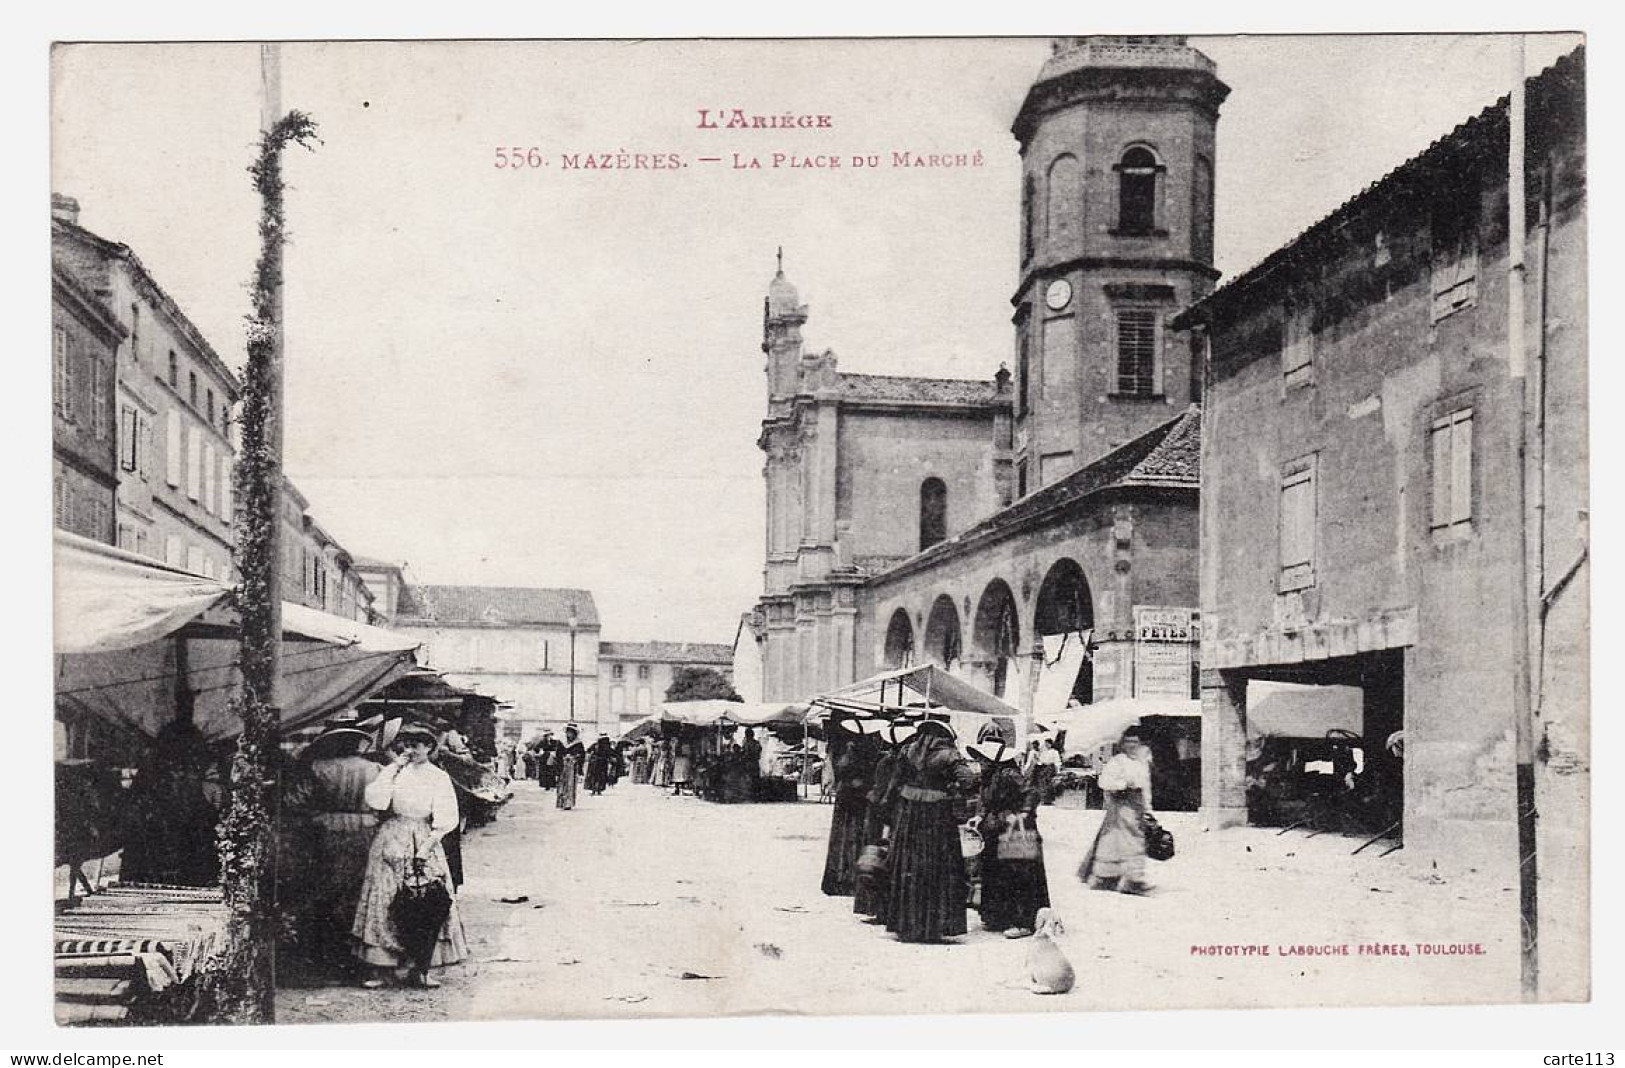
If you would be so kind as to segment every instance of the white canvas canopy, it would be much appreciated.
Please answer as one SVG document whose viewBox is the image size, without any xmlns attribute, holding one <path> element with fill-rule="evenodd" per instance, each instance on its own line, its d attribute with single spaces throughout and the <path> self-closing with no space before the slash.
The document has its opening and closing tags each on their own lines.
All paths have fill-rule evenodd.
<svg viewBox="0 0 1625 1068">
<path fill-rule="evenodd" d="M 1070 707 L 1057 714 L 1037 717 L 1037 722 L 1047 729 L 1056 731 L 1065 730 L 1068 750 L 1081 752 L 1116 739 L 1127 729 L 1147 717 L 1201 717 L 1201 701 L 1188 699 L 1144 697 L 1116 699 L 1097 703 Z"/>
<path fill-rule="evenodd" d="M 1305 738 L 1323 738 L 1331 730 L 1345 731 L 1358 735 L 1363 733 L 1363 692 L 1359 687 L 1336 685 L 1310 685 L 1252 680 L 1247 685 L 1246 728 L 1250 738 L 1271 736 Z"/>
<path fill-rule="evenodd" d="M 905 709 L 934 710 L 948 713 L 949 721 L 962 742 L 972 742 L 988 718 L 995 719 L 1015 744 L 1025 745 L 1029 725 L 1026 715 L 1019 709 L 932 664 L 926 664 L 882 672 L 815 698 L 813 703 L 829 708 L 843 708 L 889 714 Z"/>
<path fill-rule="evenodd" d="M 102 544 L 57 531 L 55 569 L 56 700 L 64 711 L 94 715 L 151 738 L 172 719 L 180 702 L 190 695 L 193 720 L 207 738 L 222 739 L 234 736 L 241 725 L 230 707 L 242 683 L 238 663 L 239 619 L 227 584 L 176 570 Z M 293 731 L 359 701 L 412 667 L 418 640 L 287 602 L 283 603 L 282 725 Z"/>
<path fill-rule="evenodd" d="M 726 722 L 749 726 L 771 723 L 800 723 L 805 720 L 809 706 L 803 703 L 773 703 L 753 704 L 720 700 L 697 700 L 691 701 L 662 703 L 657 713 L 646 721 L 675 722 L 707 727 Z"/>
</svg>

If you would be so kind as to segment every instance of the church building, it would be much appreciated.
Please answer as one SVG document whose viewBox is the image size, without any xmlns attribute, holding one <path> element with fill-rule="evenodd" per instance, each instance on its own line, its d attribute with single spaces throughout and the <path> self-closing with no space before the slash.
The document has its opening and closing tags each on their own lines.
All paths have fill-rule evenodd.
<svg viewBox="0 0 1625 1068">
<path fill-rule="evenodd" d="M 892 666 L 929 661 L 1031 711 L 1039 675 L 1067 641 L 1094 643 L 1070 690 L 1079 701 L 1157 694 L 1189 699 L 1195 691 L 1201 366 L 1189 336 L 1174 332 L 1170 320 L 1212 289 L 1214 148 L 1218 109 L 1228 92 L 1209 59 L 1176 36 L 1059 38 L 1013 123 L 1022 165 L 1019 269 L 1011 293 L 1014 374 L 1002 366 L 986 380 L 908 378 L 840 373 L 833 353 L 808 351 L 801 334 L 810 312 L 780 268 L 769 287 L 763 322 L 769 404 L 758 443 L 766 455 L 767 529 L 764 592 L 750 623 L 762 664 L 764 700 L 801 700 Z"/>
</svg>

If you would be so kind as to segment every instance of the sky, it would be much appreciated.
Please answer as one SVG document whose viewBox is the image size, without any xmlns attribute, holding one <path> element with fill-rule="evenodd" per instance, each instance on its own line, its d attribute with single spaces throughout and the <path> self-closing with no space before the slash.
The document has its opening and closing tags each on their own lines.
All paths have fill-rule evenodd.
<svg viewBox="0 0 1625 1068">
<path fill-rule="evenodd" d="M 786 273 L 810 307 L 809 346 L 833 349 L 845 371 L 989 378 L 1012 351 L 1008 298 L 1016 278 L 1019 159 L 1009 125 L 1049 49 L 1045 39 L 1024 39 L 735 42 L 296 43 L 282 46 L 282 103 L 315 117 L 323 143 L 288 157 L 286 467 L 321 524 L 353 553 L 405 562 L 418 582 L 586 587 L 595 593 L 605 638 L 728 641 L 760 591 L 763 544 L 761 302 L 782 245 Z M 231 366 L 240 366 L 259 208 L 248 178 L 260 112 L 257 45 L 61 45 L 52 53 L 52 190 L 78 198 L 83 226 L 132 248 Z M 1192 38 L 1231 89 L 1218 126 L 1216 259 L 1225 277 L 1245 269 L 1506 91 L 1512 72 L 1505 38 L 1416 36 Z M 752 114 L 830 115 L 827 129 L 698 130 L 698 111 L 737 108 Z M 679 170 L 566 170 L 564 154 L 678 154 L 691 164 Z M 982 154 L 982 167 L 895 169 L 891 151 Z M 1526 66 L 1532 74 L 1579 43 L 1575 36 L 1530 36 Z M 840 156 L 841 170 L 772 168 L 772 153 Z M 543 168 L 497 168 L 498 147 L 549 161 Z M 762 158 L 763 170 L 734 170 L 732 153 Z M 880 169 L 851 169 L 850 156 L 880 154 Z"/>
</svg>

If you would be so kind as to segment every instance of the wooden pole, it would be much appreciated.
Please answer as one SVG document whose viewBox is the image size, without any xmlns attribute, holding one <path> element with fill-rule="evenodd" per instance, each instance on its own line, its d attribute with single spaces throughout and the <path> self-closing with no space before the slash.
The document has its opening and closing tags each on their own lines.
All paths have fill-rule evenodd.
<svg viewBox="0 0 1625 1068">
<path fill-rule="evenodd" d="M 299 113 L 281 114 L 280 47 L 269 43 L 260 47 L 261 137 L 258 155 L 249 169 L 261 198 L 261 248 L 253 280 L 236 479 L 241 510 L 236 518 L 241 634 L 239 654 L 242 679 L 236 710 L 242 724 L 231 770 L 231 788 L 220 830 L 222 884 L 230 915 L 229 956 L 221 978 L 219 1015 L 234 1022 L 274 1023 L 275 964 L 277 771 L 279 764 L 281 641 L 281 516 L 283 409 L 283 206 L 282 153 L 287 144 L 314 140 L 314 123 Z"/>
</svg>

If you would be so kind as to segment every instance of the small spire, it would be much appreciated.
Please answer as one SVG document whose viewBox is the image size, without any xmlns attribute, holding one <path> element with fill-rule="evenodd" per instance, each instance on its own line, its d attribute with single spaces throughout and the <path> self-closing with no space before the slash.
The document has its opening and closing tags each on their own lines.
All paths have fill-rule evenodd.
<svg viewBox="0 0 1625 1068">
<path fill-rule="evenodd" d="M 781 277 L 783 273 L 783 249 L 782 245 L 777 247 L 777 272 Z"/>
</svg>

